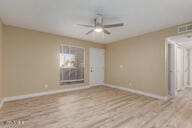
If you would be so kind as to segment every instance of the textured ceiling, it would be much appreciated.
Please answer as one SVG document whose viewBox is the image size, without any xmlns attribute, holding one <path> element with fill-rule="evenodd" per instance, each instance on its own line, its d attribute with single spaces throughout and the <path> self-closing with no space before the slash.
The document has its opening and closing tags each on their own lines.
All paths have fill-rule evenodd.
<svg viewBox="0 0 192 128">
<path fill-rule="evenodd" d="M 0 16 L 5 24 L 10 25 L 31 29 L 42 31 L 65 36 L 102 43 L 107 43 L 125 39 L 129 37 L 138 35 L 149 32 L 154 31 L 165 28 L 175 25 L 180 24 L 187 22 L 192 21 L 192 0 L 0 0 Z M 105 35 L 102 33 L 95 33 L 88 35 L 84 34 L 91 29 L 75 25 L 77 24 L 93 24 L 93 20 L 98 12 L 104 15 L 104 24 L 124 22 L 125 26 L 124 27 L 108 29 L 112 34 L 110 35 Z"/>
</svg>

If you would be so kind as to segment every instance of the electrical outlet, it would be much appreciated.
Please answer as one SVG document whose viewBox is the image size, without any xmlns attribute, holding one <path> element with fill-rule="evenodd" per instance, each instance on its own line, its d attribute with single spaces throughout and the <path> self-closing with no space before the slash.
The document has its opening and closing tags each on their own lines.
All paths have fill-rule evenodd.
<svg viewBox="0 0 192 128">
<path fill-rule="evenodd" d="M 48 88 L 48 84 L 46 84 L 45 83 L 44 88 Z"/>
<path fill-rule="evenodd" d="M 129 86 L 132 86 L 132 84 L 133 83 L 129 82 Z"/>
</svg>

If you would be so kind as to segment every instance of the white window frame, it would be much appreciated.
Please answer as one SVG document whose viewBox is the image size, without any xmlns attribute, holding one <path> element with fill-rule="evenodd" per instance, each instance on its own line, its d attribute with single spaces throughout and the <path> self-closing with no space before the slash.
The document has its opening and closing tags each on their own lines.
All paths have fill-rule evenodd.
<svg viewBox="0 0 192 128">
<path fill-rule="evenodd" d="M 86 72 L 85 67 L 86 69 L 85 64 L 86 60 L 85 62 L 86 58 L 85 54 L 86 56 L 85 51 L 86 53 L 85 49 L 86 51 L 85 47 L 78 46 L 74 45 L 62 44 L 60 44 L 60 48 L 59 53 L 60 55 L 61 54 L 61 48 L 66 47 L 64 46 L 71 47 L 79 48 L 83 49 L 84 53 L 83 55 L 84 57 L 83 65 L 84 69 L 84 74 L 83 79 L 69 80 L 62 81 L 60 78 L 59 81 L 60 83 L 63 82 L 76 82 L 84 80 L 84 84 L 85 82 L 85 70 Z M 59 64 L 60 64 L 60 56 L 59 54 Z M 60 65 L 59 66 L 59 69 L 61 69 Z M 59 84 L 61 85 L 63 84 Z M 63 49 L 62 50 L 63 52 Z"/>
</svg>

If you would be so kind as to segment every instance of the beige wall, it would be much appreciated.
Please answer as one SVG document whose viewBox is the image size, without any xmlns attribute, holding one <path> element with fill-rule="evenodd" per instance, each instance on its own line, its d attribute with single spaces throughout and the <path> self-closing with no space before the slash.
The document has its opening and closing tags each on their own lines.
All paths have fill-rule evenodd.
<svg viewBox="0 0 192 128">
<path fill-rule="evenodd" d="M 106 75 L 105 82 L 110 84 L 117 85 L 146 92 L 158 95 L 164 96 L 168 96 L 168 86 L 167 63 L 167 51 L 166 53 L 167 46 L 165 43 L 165 38 L 176 35 L 177 27 L 174 27 L 166 29 L 160 31 L 149 33 L 139 36 L 120 41 L 109 44 L 106 47 Z M 123 68 L 120 68 L 120 64 L 124 66 Z M 129 85 L 129 82 L 131 82 L 132 86 Z"/>
<path fill-rule="evenodd" d="M 70 38 L 58 36 L 40 32 L 8 26 L 4 26 L 4 46 L 3 44 L 4 52 L 4 73 L 3 77 L 5 86 L 4 85 L 5 96 L 12 96 L 31 93 L 46 91 L 77 86 L 89 85 L 89 69 L 88 71 L 89 63 L 89 48 L 91 47 L 102 48 L 106 47 L 103 45 L 85 41 L 78 40 Z M 81 85 L 59 86 L 59 49 L 61 43 L 66 44 L 75 45 L 85 47 L 86 51 L 86 56 L 85 61 L 86 59 L 85 79 L 86 83 Z M 43 86 L 47 83 L 50 87 L 46 88 Z"/>
<path fill-rule="evenodd" d="M 20 28 L 9 26 L 4 26 L 3 33 L 4 31 L 3 44 L 3 73 L 4 87 L 3 85 L 4 96 L 12 96 L 31 93 L 53 90 L 72 87 L 79 86 L 89 85 L 89 50 L 87 50 L 91 47 L 102 48 L 106 48 L 106 63 L 105 82 L 110 84 L 122 86 L 158 95 L 165 96 L 168 94 L 167 59 L 167 46 L 164 39 L 170 36 L 176 35 L 177 27 L 174 27 L 155 32 L 150 33 L 135 37 L 105 45 L 98 44 L 55 35 Z M 86 83 L 81 85 L 59 86 L 59 46 L 63 43 L 73 45 L 81 46 L 86 48 L 86 60 L 85 79 Z M 50 87 L 46 88 L 43 86 L 47 83 Z M 133 86 L 129 86 L 129 82 L 131 82 Z M 120 65 L 123 65 L 123 68 L 120 68 Z"/>
<path fill-rule="evenodd" d="M 3 36 L 3 24 L 0 18 L 0 101 L 3 97 L 3 93 L 2 95 L 3 91 L 2 88 L 3 84 L 2 77 L 2 49 L 3 51 L 2 47 L 3 39 L 2 40 Z"/>
</svg>

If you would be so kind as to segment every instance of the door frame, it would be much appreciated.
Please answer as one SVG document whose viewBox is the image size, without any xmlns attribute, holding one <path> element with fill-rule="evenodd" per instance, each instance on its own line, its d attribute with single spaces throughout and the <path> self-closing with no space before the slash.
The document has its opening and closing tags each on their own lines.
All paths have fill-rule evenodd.
<svg viewBox="0 0 192 128">
<path fill-rule="evenodd" d="M 177 77 L 178 73 L 177 75 L 178 69 L 177 70 L 178 67 L 177 66 L 178 62 L 177 64 L 178 55 L 178 51 L 177 50 L 180 49 L 182 53 L 182 67 L 181 65 L 182 69 L 181 67 L 182 71 L 181 70 L 182 73 L 182 81 L 181 79 L 182 83 L 181 81 L 182 85 L 178 85 L 177 81 L 178 82 L 177 80 L 176 83 L 176 90 L 177 92 L 180 91 L 184 90 L 185 86 L 183 85 L 185 84 L 184 79 L 184 48 L 181 46 L 177 44 L 176 46 L 176 81 L 177 79 L 178 75 Z"/>
<path fill-rule="evenodd" d="M 184 36 L 191 35 L 192 33 L 185 33 L 187 34 L 182 34 L 169 37 L 168 36 L 165 40 L 165 72 L 166 80 L 166 84 L 168 87 L 168 91 L 170 87 L 170 91 L 172 93 L 167 95 L 171 96 L 175 96 L 177 93 L 176 85 L 177 87 L 176 80 L 176 46 L 179 44 L 176 44 L 173 40 L 176 36 L 176 38 L 182 36 L 180 37 Z M 170 71 L 169 70 L 169 49 L 168 51 L 169 45 L 172 47 L 171 56 L 170 55 L 171 59 L 170 62 L 172 63 L 172 67 L 173 66 L 171 71 Z M 169 79 L 170 75 L 170 72 L 171 72 L 172 77 L 173 78 Z M 184 90 L 186 87 L 186 86 L 182 86 Z M 184 64 L 183 66 L 183 72 L 184 70 Z M 184 79 L 184 75 L 183 74 L 183 79 L 184 80 Z M 191 75 L 189 72 L 189 76 Z M 184 85 L 184 82 L 185 81 L 183 81 L 183 84 Z M 184 60 L 184 55 L 183 58 Z M 191 70 L 190 68 L 189 70 Z M 184 74 L 184 72 L 182 73 Z"/>
<path fill-rule="evenodd" d="M 166 57 L 167 61 L 167 73 L 166 71 L 167 76 L 168 94 L 170 96 L 176 96 L 178 92 L 177 85 L 178 87 L 177 82 L 177 47 L 181 47 L 172 40 L 171 41 L 168 37 L 166 40 L 166 42 L 167 50 L 166 49 L 167 53 L 167 59 Z M 183 66 L 183 75 L 182 82 L 184 85 L 184 63 Z M 170 52 L 167 52 L 169 51 L 168 48 L 170 45 Z M 182 89 L 182 91 L 184 87 L 185 88 L 184 86 Z M 183 58 L 184 60 L 184 55 Z M 169 59 L 168 57 L 169 55 Z"/>
<path fill-rule="evenodd" d="M 166 48 L 166 67 L 167 65 L 166 70 L 167 81 L 168 89 L 168 95 L 173 96 L 175 96 L 177 91 L 176 90 L 176 46 L 175 42 L 171 40 L 168 37 L 165 42 L 167 50 Z M 170 46 L 170 50 L 169 52 L 169 48 Z"/>
<path fill-rule="evenodd" d="M 184 49 L 184 84 L 185 88 L 188 87 L 189 87 L 190 83 L 190 49 Z M 187 75 L 186 77 L 186 73 L 187 71 Z M 187 60 L 185 59 L 187 58 Z M 187 64 L 187 68 L 186 66 Z M 187 57 L 186 56 L 187 54 Z"/>
</svg>

